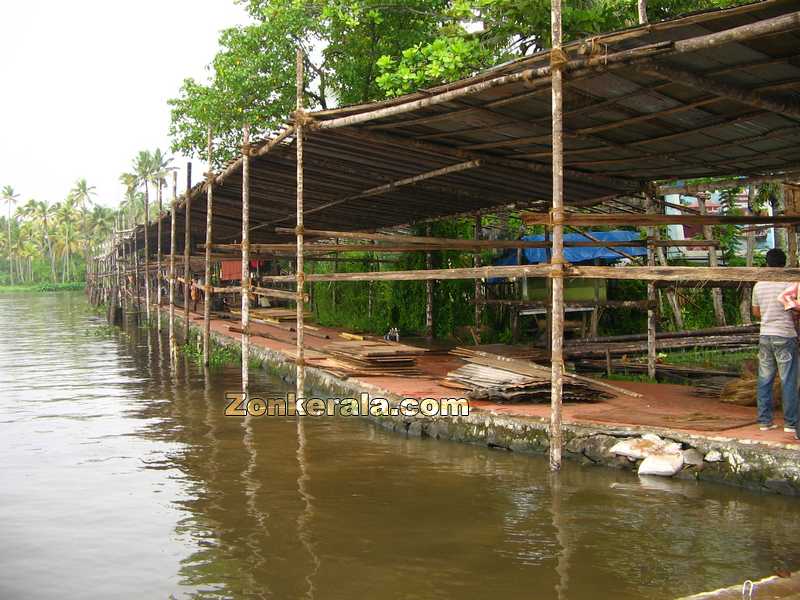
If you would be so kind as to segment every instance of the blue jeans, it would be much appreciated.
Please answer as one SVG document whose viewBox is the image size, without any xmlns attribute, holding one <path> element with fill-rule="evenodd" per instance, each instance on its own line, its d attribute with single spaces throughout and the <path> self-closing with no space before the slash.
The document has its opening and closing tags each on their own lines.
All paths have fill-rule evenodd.
<svg viewBox="0 0 800 600">
<path fill-rule="evenodd" d="M 785 425 L 789 427 L 798 427 L 798 343 L 796 338 L 788 338 L 776 336 L 759 336 L 759 363 L 757 392 L 758 420 L 759 424 L 771 424 L 773 420 L 773 403 L 772 392 L 775 375 L 779 374 L 782 385 L 782 400 Z"/>
</svg>

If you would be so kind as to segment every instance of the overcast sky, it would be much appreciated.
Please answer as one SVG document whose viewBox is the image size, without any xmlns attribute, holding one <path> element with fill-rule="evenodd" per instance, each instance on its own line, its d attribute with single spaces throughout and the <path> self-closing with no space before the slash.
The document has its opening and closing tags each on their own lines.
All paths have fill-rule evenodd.
<svg viewBox="0 0 800 600">
<path fill-rule="evenodd" d="M 75 180 L 83 176 L 98 189 L 97 201 L 116 206 L 125 191 L 118 182 L 119 173 L 130 169 L 134 155 L 141 149 L 168 149 L 169 107 L 165 101 L 176 94 L 184 77 L 204 78 L 205 68 L 216 51 L 219 30 L 248 21 L 245 12 L 231 0 L 71 0 L 0 0 L 0 186 L 13 184 L 23 203 L 30 198 L 55 202 L 63 200 Z M 179 193 L 183 190 L 185 158 L 176 158 L 175 163 L 181 166 Z M 205 168 L 195 165 L 195 181 Z"/>
</svg>

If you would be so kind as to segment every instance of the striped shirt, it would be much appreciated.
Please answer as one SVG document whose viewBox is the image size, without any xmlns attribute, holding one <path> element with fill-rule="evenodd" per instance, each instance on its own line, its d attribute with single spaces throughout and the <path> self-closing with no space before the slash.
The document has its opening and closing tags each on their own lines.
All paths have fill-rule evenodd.
<svg viewBox="0 0 800 600">
<path fill-rule="evenodd" d="M 796 338 L 797 334 L 792 316 L 792 310 L 786 311 L 777 297 L 792 283 L 786 282 L 761 281 L 754 284 L 752 298 L 752 304 L 759 307 L 761 313 L 760 336 L 773 336 L 789 338 Z"/>
</svg>

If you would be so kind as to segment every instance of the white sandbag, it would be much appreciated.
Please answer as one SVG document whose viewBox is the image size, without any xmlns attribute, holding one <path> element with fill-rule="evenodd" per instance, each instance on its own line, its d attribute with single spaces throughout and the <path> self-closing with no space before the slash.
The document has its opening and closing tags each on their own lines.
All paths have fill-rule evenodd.
<svg viewBox="0 0 800 600">
<path fill-rule="evenodd" d="M 644 459 L 640 465 L 638 471 L 638 475 L 644 475 L 673 476 L 682 469 L 684 463 L 682 454 L 678 453 L 661 453 L 657 454 L 652 454 Z"/>
<path fill-rule="evenodd" d="M 660 450 L 661 446 L 661 442 L 656 442 L 652 440 L 647 440 L 639 438 L 631 438 L 619 442 L 610 448 L 610 452 L 614 454 L 638 460 L 642 459 L 656 451 Z"/>
</svg>

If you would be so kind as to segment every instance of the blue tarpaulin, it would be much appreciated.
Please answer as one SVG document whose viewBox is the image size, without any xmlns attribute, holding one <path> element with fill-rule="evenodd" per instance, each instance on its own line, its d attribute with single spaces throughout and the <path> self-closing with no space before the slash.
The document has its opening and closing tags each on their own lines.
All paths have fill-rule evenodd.
<svg viewBox="0 0 800 600">
<path fill-rule="evenodd" d="M 597 259 L 607 264 L 621 260 L 622 256 L 609 248 L 601 247 L 564 247 L 565 261 L 573 264 L 591 262 Z M 629 241 L 641 239 L 639 233 L 632 231 L 617 230 L 613 231 L 589 231 L 590 236 L 603 241 Z M 541 248 L 523 248 L 523 264 L 536 264 L 549 262 L 551 249 Z M 517 265 L 517 250 L 509 249 L 500 257 L 493 260 L 493 265 Z M 619 250 L 633 256 L 646 256 L 647 252 L 646 248 L 641 246 L 632 246 L 630 247 L 614 247 L 615 250 Z M 579 233 L 569 233 L 564 235 L 564 241 L 591 241 L 587 237 Z M 544 241 L 544 235 L 531 235 L 520 238 L 526 241 Z M 503 278 L 491 278 L 488 283 L 498 283 L 505 280 Z"/>
<path fill-rule="evenodd" d="M 572 264 L 592 262 L 596 259 L 607 262 L 616 262 L 622 258 L 618 253 L 609 248 L 601 247 L 564 247 L 565 260 Z M 590 235 L 599 240 L 621 242 L 641 239 L 639 232 L 620 230 L 613 231 L 588 231 Z M 550 256 L 550 249 L 540 248 L 524 248 L 523 253 L 524 257 L 528 264 L 548 263 Z M 641 246 L 633 246 L 629 247 L 615 247 L 614 250 L 618 250 L 633 256 L 647 256 L 647 249 Z M 563 241 L 585 242 L 591 240 L 580 233 L 566 233 Z M 511 265 L 516 264 L 516 250 L 501 258 L 503 260 L 496 264 Z M 520 238 L 526 241 L 544 241 L 544 235 L 533 235 Z"/>
</svg>

